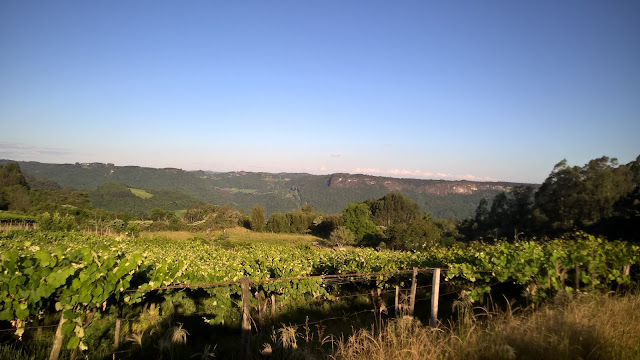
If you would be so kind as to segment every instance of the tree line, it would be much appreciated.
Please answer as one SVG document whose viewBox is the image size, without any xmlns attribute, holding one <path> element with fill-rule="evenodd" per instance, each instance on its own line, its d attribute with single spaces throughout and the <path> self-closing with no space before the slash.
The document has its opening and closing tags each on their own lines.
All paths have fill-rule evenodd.
<svg viewBox="0 0 640 360">
<path fill-rule="evenodd" d="M 327 214 L 314 211 L 312 206 L 306 205 L 295 211 L 284 213 L 274 213 L 267 221 L 264 209 L 261 205 L 255 205 L 251 211 L 249 226 L 253 231 L 265 231 L 277 233 L 309 233 L 326 239 L 330 244 L 338 246 L 351 245 L 379 247 L 398 249 L 413 249 L 417 250 L 440 244 L 451 244 L 462 239 L 456 228 L 457 223 L 455 219 L 443 220 L 433 220 L 429 214 L 420 212 L 418 204 L 399 192 L 392 192 L 382 197 L 358 203 L 349 203 L 340 214 Z"/>
<path fill-rule="evenodd" d="M 581 230 L 615 239 L 640 241 L 640 156 L 628 164 L 619 164 L 617 159 L 604 156 L 590 161 L 583 166 L 569 166 L 566 160 L 559 162 L 537 191 L 529 187 L 516 186 L 508 193 L 501 193 L 495 196 L 490 205 L 486 199 L 480 202 L 474 218 L 463 221 L 459 231 L 469 239 L 505 238 L 511 239 L 554 236 L 573 230 Z"/>
<path fill-rule="evenodd" d="M 619 164 L 617 159 L 604 156 L 590 161 L 583 166 L 569 166 L 566 159 L 557 164 L 542 185 L 536 189 L 530 186 L 514 186 L 507 192 L 501 192 L 492 199 L 481 198 L 474 217 L 460 221 L 454 218 L 446 220 L 434 220 L 429 213 L 420 213 L 419 205 L 399 192 L 392 192 L 380 198 L 347 205 L 339 215 L 316 214 L 311 207 L 284 214 L 276 213 L 266 221 L 263 209 L 258 205 L 251 210 L 251 228 L 258 231 L 312 233 L 325 237 L 332 243 L 338 245 L 361 245 L 410 250 L 418 250 L 438 244 L 446 246 L 458 242 L 477 240 L 540 238 L 557 236 L 570 231 L 580 230 L 614 239 L 640 241 L 640 156 L 628 164 Z"/>
<path fill-rule="evenodd" d="M 40 228 L 46 230 L 89 230 L 100 233 L 104 232 L 138 234 L 144 230 L 179 230 L 198 231 L 215 230 L 237 226 L 243 224 L 243 214 L 229 206 L 219 206 L 202 203 L 199 199 L 191 198 L 182 203 L 171 194 L 177 203 L 187 208 L 179 213 L 173 205 L 170 209 L 156 207 L 147 212 L 111 211 L 94 206 L 95 194 L 84 191 L 63 188 L 53 181 L 45 179 L 39 179 L 23 174 L 17 162 L 10 162 L 5 165 L 0 164 L 0 222 L 37 222 Z M 136 198 L 124 184 L 104 184 L 98 194 L 123 194 L 117 200 Z M 164 194 L 161 190 L 154 194 Z M 114 193 L 113 188 L 119 191 Z"/>
</svg>

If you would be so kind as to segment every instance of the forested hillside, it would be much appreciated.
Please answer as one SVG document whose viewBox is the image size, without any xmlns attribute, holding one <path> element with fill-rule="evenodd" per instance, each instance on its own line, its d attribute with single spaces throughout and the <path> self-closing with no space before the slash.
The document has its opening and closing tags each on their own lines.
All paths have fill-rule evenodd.
<svg viewBox="0 0 640 360">
<path fill-rule="evenodd" d="M 157 208 L 169 210 L 182 210 L 194 205 L 201 205 L 205 203 L 202 200 L 178 191 L 172 190 L 164 190 L 160 189 L 148 190 L 133 188 L 121 183 L 106 183 L 101 185 L 95 190 L 89 192 L 89 198 L 93 206 L 111 211 L 120 212 L 129 212 L 134 214 L 145 213 L 149 213 L 152 209 Z"/>
<path fill-rule="evenodd" d="M 453 216 L 461 220 L 473 216 L 481 198 L 489 198 L 518 184 L 499 182 L 484 182 L 402 179 L 349 174 L 316 175 L 293 173 L 267 173 L 235 172 L 217 173 L 201 171 L 187 171 L 171 168 L 158 169 L 133 166 L 116 166 L 102 163 L 50 164 L 35 162 L 17 162 L 28 178 L 43 184 L 56 183 L 63 187 L 84 190 L 94 190 L 106 183 L 120 183 L 131 187 L 149 190 L 158 189 L 179 191 L 202 201 L 218 205 L 229 205 L 247 212 L 254 204 L 261 203 L 268 214 L 291 211 L 310 203 L 316 210 L 331 213 L 338 213 L 349 203 L 379 198 L 392 191 L 399 191 L 417 203 L 421 211 L 431 213 L 435 219 L 445 219 Z M 103 207 L 105 202 L 96 195 L 93 199 L 95 206 Z M 0 160 L 4 164 L 8 160 Z"/>
</svg>

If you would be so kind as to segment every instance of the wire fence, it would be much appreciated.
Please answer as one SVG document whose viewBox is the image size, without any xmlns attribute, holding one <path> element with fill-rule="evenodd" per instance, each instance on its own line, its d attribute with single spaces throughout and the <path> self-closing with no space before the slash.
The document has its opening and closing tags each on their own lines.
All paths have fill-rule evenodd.
<svg viewBox="0 0 640 360">
<path fill-rule="evenodd" d="M 292 324 L 286 326 L 297 327 L 319 324 L 328 321 L 352 318 L 355 316 L 367 313 L 375 313 L 376 309 L 369 309 L 339 316 L 331 317 L 304 323 Z M 337 300 L 349 298 L 364 297 L 371 296 L 371 292 L 366 292 L 360 293 L 339 296 L 335 296 L 334 299 Z M 32 330 L 58 328 L 57 324 L 53 325 L 45 325 L 24 327 L 23 330 Z M 393 293 L 397 291 L 395 288 L 391 290 L 383 290 L 379 292 L 375 292 L 374 295 Z M 441 297 L 460 293 L 456 290 L 444 293 L 438 295 Z M 210 312 L 193 312 L 189 315 L 211 315 Z M 416 299 L 415 302 L 431 300 L 431 296 L 429 296 L 424 298 Z M 424 289 L 431 288 L 433 285 L 426 285 L 422 286 L 417 286 L 416 289 Z M 14 332 L 16 328 L 11 328 L 9 329 L 0 329 L 0 332 Z M 119 320 L 129 322 L 136 321 L 135 319 L 121 318 L 116 318 Z M 491 286 L 508 283 L 509 282 L 499 282 L 488 285 Z M 411 289 L 404 288 L 400 288 L 399 291 L 403 292 L 407 292 Z M 128 350 L 123 351 L 117 351 L 113 353 L 117 353 L 131 352 Z M 219 287 L 223 285 L 215 285 Z M 407 271 L 401 271 L 404 273 Z"/>
<path fill-rule="evenodd" d="M 413 273 L 413 269 L 408 270 L 402 270 L 360 273 L 337 274 L 319 275 L 315 275 L 291 277 L 286 277 L 259 279 L 249 279 L 249 284 L 260 284 L 274 282 L 281 282 L 301 280 L 305 280 L 320 279 L 324 280 L 333 279 L 351 279 L 355 280 L 359 278 L 368 278 L 385 275 L 391 275 L 408 274 Z M 186 289 L 200 288 L 204 289 L 225 286 L 241 286 L 241 281 L 237 280 L 238 281 L 231 281 L 212 283 L 202 283 L 190 284 L 186 283 L 182 284 L 176 284 L 159 287 L 140 289 L 128 289 L 124 292 L 145 292 L 161 290 Z M 418 272 L 432 271 L 436 268 L 419 268 Z M 440 269 L 443 271 L 447 271 L 447 269 Z M 68 295 L 72 294 L 64 294 Z"/>
<path fill-rule="evenodd" d="M 340 285 L 352 283 L 358 280 L 374 280 L 375 277 L 387 275 L 394 275 L 411 274 L 416 269 L 418 273 L 423 273 L 432 271 L 439 268 L 441 272 L 445 273 L 450 270 L 446 268 L 425 267 L 427 268 L 418 268 L 401 270 L 360 273 L 314 275 L 291 277 L 284 277 L 260 279 L 249 279 L 249 284 L 257 285 L 266 283 L 305 280 L 320 279 L 329 285 Z M 195 289 L 208 289 L 225 286 L 241 286 L 241 280 L 234 281 L 227 281 L 211 283 L 181 283 L 149 288 L 125 289 L 124 293 L 148 292 L 166 290 Z M 497 271 L 491 270 L 472 270 L 471 273 L 494 273 Z M 74 296 L 77 294 L 63 294 L 57 294 L 57 297 Z M 509 272 L 501 271 L 501 273 L 518 274 L 522 272 Z M 332 281 L 335 279 L 349 279 L 349 281 Z"/>
</svg>

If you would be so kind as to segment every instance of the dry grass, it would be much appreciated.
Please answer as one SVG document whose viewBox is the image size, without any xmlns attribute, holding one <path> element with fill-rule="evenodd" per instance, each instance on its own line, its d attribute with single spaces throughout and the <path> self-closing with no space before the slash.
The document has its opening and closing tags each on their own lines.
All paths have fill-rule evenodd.
<svg viewBox="0 0 640 360">
<path fill-rule="evenodd" d="M 184 346 L 186 346 L 187 342 L 187 336 L 190 334 L 183 328 L 183 324 L 180 323 L 176 326 L 172 326 L 165 332 L 164 336 L 159 339 L 156 347 L 157 347 L 160 352 L 159 359 L 162 359 L 164 354 L 168 354 L 170 359 L 179 358 L 179 354 L 183 351 Z"/>
<path fill-rule="evenodd" d="M 485 311 L 485 316 L 466 315 L 450 327 L 434 329 L 425 326 L 410 318 L 404 318 L 387 323 L 381 332 L 361 331 L 341 342 L 332 358 L 337 359 L 496 359 L 640 359 L 640 295 L 618 296 L 581 296 L 574 298 L 566 297 L 556 299 L 555 303 L 544 307 L 537 311 L 507 311 L 495 312 Z"/>
<path fill-rule="evenodd" d="M 37 224 L 35 223 L 0 223 L 0 232 L 7 232 L 13 230 L 32 230 L 37 229 Z"/>
<path fill-rule="evenodd" d="M 140 236 L 148 238 L 159 237 L 165 237 L 173 240 L 184 241 L 194 237 L 204 237 L 204 234 L 199 233 L 195 232 L 181 231 L 143 231 Z"/>
<path fill-rule="evenodd" d="M 228 237 L 228 241 L 233 242 L 260 242 L 284 244 L 289 244 L 293 245 L 298 244 L 310 244 L 322 240 L 319 238 L 311 235 L 301 234 L 280 234 L 265 232 L 255 232 L 242 227 L 236 227 L 224 230 L 224 235 Z M 217 238 L 223 235 L 223 230 L 210 232 L 212 237 Z"/>
</svg>

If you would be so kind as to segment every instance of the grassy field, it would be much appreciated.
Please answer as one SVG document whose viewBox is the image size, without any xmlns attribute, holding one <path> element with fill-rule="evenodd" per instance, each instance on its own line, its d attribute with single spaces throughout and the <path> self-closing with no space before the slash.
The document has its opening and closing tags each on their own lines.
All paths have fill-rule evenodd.
<svg viewBox="0 0 640 360">
<path fill-rule="evenodd" d="M 257 190 L 255 189 L 246 189 L 232 188 L 229 190 L 233 193 L 238 193 L 251 194 L 256 193 Z"/>
<path fill-rule="evenodd" d="M 184 240 L 192 238 L 214 239 L 223 240 L 230 245 L 242 245 L 254 243 L 263 243 L 283 245 L 291 245 L 320 243 L 325 240 L 315 236 L 303 234 L 283 234 L 254 232 L 242 227 L 236 227 L 231 229 L 212 231 L 208 233 L 204 232 L 172 231 L 157 231 L 153 232 L 147 231 L 140 234 L 144 237 L 165 237 L 176 240 Z"/>
<path fill-rule="evenodd" d="M 153 194 L 149 193 L 146 191 L 142 189 L 130 188 L 130 191 L 135 195 L 138 197 L 145 199 L 147 199 L 153 197 Z"/>
<path fill-rule="evenodd" d="M 37 220 L 34 216 L 19 214 L 14 213 L 6 211 L 0 210 L 0 223 L 33 223 Z"/>
</svg>

